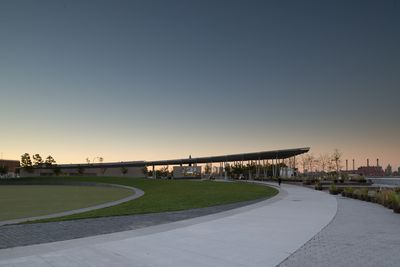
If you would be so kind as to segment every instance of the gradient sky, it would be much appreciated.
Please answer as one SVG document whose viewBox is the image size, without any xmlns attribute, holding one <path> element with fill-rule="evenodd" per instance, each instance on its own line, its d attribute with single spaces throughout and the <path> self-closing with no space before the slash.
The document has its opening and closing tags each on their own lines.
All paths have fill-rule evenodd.
<svg viewBox="0 0 400 267">
<path fill-rule="evenodd" d="M 389 162 L 397 168 L 400 164 L 400 0 L 374 1 L 177 1 L 4 1 L 0 3 L 0 116 L 2 124 L 0 135 L 0 150 L 4 158 L 17 159 L 25 152 L 54 156 L 58 163 L 84 162 L 86 157 L 102 156 L 107 161 L 147 160 L 224 154 L 310 146 L 314 154 L 332 152 L 335 147 L 344 152 L 344 159 L 356 158 L 356 165 L 364 165 L 367 157 L 373 163 L 378 156 L 384 166 Z"/>
</svg>

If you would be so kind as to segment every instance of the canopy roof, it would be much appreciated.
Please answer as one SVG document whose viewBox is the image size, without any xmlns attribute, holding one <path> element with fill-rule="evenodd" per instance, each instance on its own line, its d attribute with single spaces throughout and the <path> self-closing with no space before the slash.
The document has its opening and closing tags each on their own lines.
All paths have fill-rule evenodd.
<svg viewBox="0 0 400 267">
<path fill-rule="evenodd" d="M 188 158 L 168 160 L 152 161 L 145 162 L 149 166 L 156 165 L 174 165 L 185 164 L 204 163 L 227 162 L 239 161 L 258 160 L 284 159 L 288 158 L 305 153 L 306 153 L 311 149 L 308 147 L 304 148 L 300 148 L 280 150 L 255 152 L 251 153 L 234 154 L 218 156 L 203 157 L 195 158 Z"/>
<path fill-rule="evenodd" d="M 176 165 L 209 163 L 243 161 L 258 160 L 286 159 L 301 154 L 306 153 L 310 150 L 309 146 L 304 148 L 300 148 L 280 150 L 266 151 L 257 152 L 249 153 L 235 154 L 216 156 L 205 157 L 191 158 L 185 158 L 168 160 L 146 161 L 115 162 L 111 163 L 72 164 L 60 164 L 56 166 L 64 169 L 81 167 L 86 168 L 101 168 L 124 167 L 133 167 L 156 166 Z M 38 168 L 48 168 L 45 166 L 35 167 Z"/>
</svg>

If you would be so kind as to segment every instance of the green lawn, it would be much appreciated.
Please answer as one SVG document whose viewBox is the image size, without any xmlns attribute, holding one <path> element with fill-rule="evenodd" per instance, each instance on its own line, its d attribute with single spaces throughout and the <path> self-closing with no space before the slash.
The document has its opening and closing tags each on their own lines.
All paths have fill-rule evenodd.
<svg viewBox="0 0 400 267">
<path fill-rule="evenodd" d="M 47 185 L 2 185 L 0 188 L 0 220 L 7 220 L 30 217 L 44 215 L 66 211 L 88 207 L 124 198 L 132 194 L 132 191 L 124 188 L 106 187 L 84 186 Z"/>
<path fill-rule="evenodd" d="M 230 183 L 207 181 L 173 180 L 162 180 L 140 179 L 120 177 L 116 178 L 106 177 L 57 177 L 53 178 L 40 178 L 18 179 L 22 182 L 28 182 L 41 183 L 61 181 L 71 181 L 111 183 L 132 186 L 141 189 L 146 193 L 143 197 L 116 206 L 78 214 L 64 217 L 45 220 L 48 221 L 55 221 L 98 217 L 109 216 L 126 215 L 173 211 L 205 207 L 270 197 L 277 194 L 277 190 L 273 188 L 254 184 L 240 183 Z"/>
</svg>

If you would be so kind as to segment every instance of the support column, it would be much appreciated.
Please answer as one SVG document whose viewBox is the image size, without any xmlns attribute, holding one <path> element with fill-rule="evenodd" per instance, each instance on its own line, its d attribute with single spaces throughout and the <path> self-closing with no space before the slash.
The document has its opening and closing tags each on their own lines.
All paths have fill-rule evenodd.
<svg viewBox="0 0 400 267">
<path fill-rule="evenodd" d="M 271 166 L 272 172 L 272 177 L 270 178 L 274 178 L 275 176 L 275 170 L 274 159 L 271 160 L 272 164 Z"/>
<path fill-rule="evenodd" d="M 293 161 L 293 166 L 294 164 L 293 168 L 293 172 L 295 175 L 296 169 L 296 156 L 294 156 Z M 296 175 L 297 177 L 297 172 Z"/>
<path fill-rule="evenodd" d="M 265 159 L 263 159 L 263 176 L 262 180 L 266 179 L 267 178 L 266 175 L 266 168 Z"/>
<path fill-rule="evenodd" d="M 227 162 L 224 162 L 224 179 L 227 180 L 228 180 L 227 173 L 227 169 L 226 171 L 227 166 Z"/>
</svg>

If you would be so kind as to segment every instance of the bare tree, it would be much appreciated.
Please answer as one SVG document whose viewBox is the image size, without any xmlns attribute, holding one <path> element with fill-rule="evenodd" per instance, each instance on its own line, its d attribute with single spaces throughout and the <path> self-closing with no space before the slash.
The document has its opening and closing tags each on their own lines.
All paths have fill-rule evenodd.
<svg viewBox="0 0 400 267">
<path fill-rule="evenodd" d="M 307 157 L 307 164 L 309 168 L 309 172 L 312 172 L 314 168 L 315 164 L 315 158 L 313 154 L 308 154 Z"/>
<path fill-rule="evenodd" d="M 103 157 L 98 157 L 99 161 L 99 162 L 101 166 L 100 170 L 102 175 L 104 175 L 107 170 L 107 168 L 103 165 L 104 159 Z"/>
<path fill-rule="evenodd" d="M 342 167 L 341 164 L 342 152 L 341 152 L 337 149 L 335 149 L 332 155 L 332 161 L 334 164 L 334 166 L 338 174 Z"/>
<path fill-rule="evenodd" d="M 302 171 L 304 174 L 307 170 L 308 163 L 307 159 L 308 160 L 306 155 L 302 155 L 301 157 L 300 155 L 300 163 L 302 167 Z"/>
<path fill-rule="evenodd" d="M 322 172 L 324 172 L 328 169 L 329 161 L 330 163 L 330 158 L 329 154 L 325 153 L 324 154 L 320 154 L 318 158 L 318 163 L 320 168 Z"/>
</svg>

